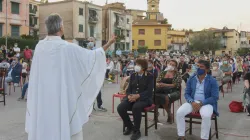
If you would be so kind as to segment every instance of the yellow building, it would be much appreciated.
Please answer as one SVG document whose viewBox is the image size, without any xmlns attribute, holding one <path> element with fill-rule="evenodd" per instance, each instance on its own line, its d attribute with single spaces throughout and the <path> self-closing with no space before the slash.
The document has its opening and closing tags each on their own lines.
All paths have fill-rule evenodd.
<svg viewBox="0 0 250 140">
<path fill-rule="evenodd" d="M 147 20 L 143 20 L 139 21 L 138 20 L 134 22 L 132 26 L 132 35 L 133 33 L 132 48 L 134 49 L 138 49 L 138 46 L 147 46 L 149 50 L 150 49 L 166 50 L 167 48 L 168 43 L 167 39 L 167 35 L 168 29 L 172 26 L 168 24 L 158 24 L 158 22 L 154 21 Z"/>
<path fill-rule="evenodd" d="M 171 27 L 171 25 L 169 24 L 162 23 L 163 19 L 164 21 L 163 14 L 159 12 L 159 5 L 160 0 L 149 0 L 147 1 L 148 7 L 146 14 L 147 15 L 146 19 L 137 19 L 133 21 L 132 30 L 132 48 L 137 50 L 139 46 L 147 46 L 149 50 L 150 49 L 166 50 L 169 43 L 167 37 L 167 33 L 168 31 Z"/>
</svg>

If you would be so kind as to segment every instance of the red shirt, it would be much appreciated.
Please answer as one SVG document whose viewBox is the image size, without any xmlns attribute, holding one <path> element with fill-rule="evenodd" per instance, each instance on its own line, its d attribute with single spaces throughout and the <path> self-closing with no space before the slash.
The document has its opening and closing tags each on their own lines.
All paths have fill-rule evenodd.
<svg viewBox="0 0 250 140">
<path fill-rule="evenodd" d="M 24 55 L 25 59 L 31 59 L 32 55 L 32 51 L 29 49 L 25 50 L 24 51 Z"/>
</svg>

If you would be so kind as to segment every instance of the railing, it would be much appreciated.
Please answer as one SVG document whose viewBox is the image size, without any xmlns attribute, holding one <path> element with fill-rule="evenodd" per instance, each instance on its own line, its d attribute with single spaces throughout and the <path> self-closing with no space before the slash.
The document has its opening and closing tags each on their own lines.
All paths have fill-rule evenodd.
<svg viewBox="0 0 250 140">
<path fill-rule="evenodd" d="M 242 44 L 241 43 L 240 48 L 250 48 L 250 44 Z"/>
</svg>

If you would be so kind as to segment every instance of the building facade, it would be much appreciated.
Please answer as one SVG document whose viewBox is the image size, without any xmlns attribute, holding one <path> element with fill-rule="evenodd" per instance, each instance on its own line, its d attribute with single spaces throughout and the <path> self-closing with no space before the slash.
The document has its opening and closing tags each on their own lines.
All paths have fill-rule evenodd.
<svg viewBox="0 0 250 140">
<path fill-rule="evenodd" d="M 169 42 L 168 47 L 171 48 L 172 51 L 177 51 L 181 52 L 185 51 L 189 42 L 188 35 L 189 34 L 185 31 L 170 30 L 167 32 L 167 36 L 168 42 Z"/>
<path fill-rule="evenodd" d="M 137 20 L 141 20 L 145 18 L 146 16 L 146 11 L 142 10 L 132 9 L 127 9 L 127 12 L 131 14 L 132 18 L 132 21 Z"/>
<path fill-rule="evenodd" d="M 137 19 L 133 21 L 132 29 L 133 35 L 133 39 L 132 43 L 133 49 L 138 49 L 138 47 L 148 47 L 148 49 L 155 50 L 155 49 L 160 50 L 166 50 L 168 47 L 169 41 L 167 37 L 168 32 L 172 25 L 161 22 L 164 20 L 163 15 L 164 14 L 160 13 L 159 8 L 160 0 L 149 0 L 147 1 L 148 7 L 146 14 L 146 17 L 143 19 Z"/>
<path fill-rule="evenodd" d="M 76 43 L 77 44 L 83 47 L 86 47 L 88 40 L 89 37 L 94 37 L 96 40 L 96 47 L 98 47 L 102 46 L 102 7 L 85 1 L 86 2 L 71 0 L 66 0 L 68 1 L 64 1 L 49 3 L 40 4 L 39 21 L 39 26 L 40 38 L 44 38 L 46 35 L 45 24 L 44 22 L 46 17 L 52 13 L 57 13 L 63 18 L 64 24 L 64 34 L 65 40 Z"/>
<path fill-rule="evenodd" d="M 244 31 L 241 31 L 240 34 L 240 48 L 250 48 L 250 44 L 249 40 L 250 38 L 248 38 L 247 34 L 248 36 L 248 32 Z"/>
<path fill-rule="evenodd" d="M 29 0 L 29 35 L 37 37 L 39 34 L 39 5 L 41 3 L 34 0 Z"/>
<path fill-rule="evenodd" d="M 149 48 L 147 49 L 153 50 L 157 49 L 158 50 L 166 50 L 168 46 L 167 33 L 171 25 L 165 24 L 158 24 L 158 22 L 156 22 L 145 20 L 141 20 L 143 21 L 135 21 L 133 24 L 133 42 L 132 40 L 133 49 L 138 49 L 138 47 L 143 46 L 141 47 L 145 46 Z"/>
<path fill-rule="evenodd" d="M 28 9 L 29 4 L 29 0 L 8 0 L 6 6 L 6 0 L 1 0 L 0 3 L 0 37 L 8 35 L 7 36 L 15 37 L 19 37 L 24 34 L 27 35 L 29 34 L 29 7 Z M 7 25 L 6 22 L 6 18 L 7 20 Z M 7 14 L 7 19 L 6 17 Z"/>
<path fill-rule="evenodd" d="M 126 6 L 125 8 L 124 3 L 122 3 L 116 2 L 118 3 L 105 4 L 107 5 L 103 6 L 103 22 L 102 27 L 103 35 L 103 43 L 107 42 L 112 35 L 115 34 L 117 37 L 117 41 L 109 48 L 114 51 L 118 49 L 120 49 L 124 51 L 128 51 L 132 50 L 132 17 L 129 12 L 126 11 Z"/>
</svg>

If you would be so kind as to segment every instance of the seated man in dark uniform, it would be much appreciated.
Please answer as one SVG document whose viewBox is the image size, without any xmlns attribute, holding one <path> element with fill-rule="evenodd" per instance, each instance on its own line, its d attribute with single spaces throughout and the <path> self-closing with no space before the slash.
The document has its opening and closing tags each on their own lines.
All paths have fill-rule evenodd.
<svg viewBox="0 0 250 140">
<path fill-rule="evenodd" d="M 121 117 L 126 128 L 126 129 L 123 134 L 126 135 L 130 135 L 132 131 L 133 133 L 132 137 L 131 135 L 131 140 L 137 140 L 141 137 L 140 128 L 142 113 L 145 107 L 151 106 L 152 104 L 153 84 L 154 78 L 153 80 L 153 75 L 147 72 L 148 65 L 147 60 L 141 59 L 137 59 L 136 61 L 135 72 L 130 76 L 130 80 L 129 85 L 126 91 L 127 96 L 124 99 L 118 107 L 117 109 L 119 114 Z M 127 112 L 127 111 L 132 110 L 134 120 L 134 124 L 132 124 L 132 123 Z"/>
</svg>

